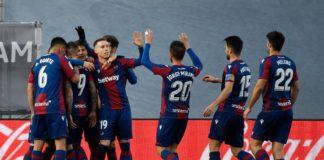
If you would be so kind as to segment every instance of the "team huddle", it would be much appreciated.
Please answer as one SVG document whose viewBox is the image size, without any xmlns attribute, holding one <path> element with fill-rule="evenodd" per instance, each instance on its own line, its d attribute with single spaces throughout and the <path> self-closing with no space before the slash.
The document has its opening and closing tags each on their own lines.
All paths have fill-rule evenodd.
<svg viewBox="0 0 324 160">
<path fill-rule="evenodd" d="M 141 32 L 133 32 L 133 42 L 140 52 L 138 58 L 127 58 L 116 54 L 119 42 L 115 36 L 107 35 L 97 39 L 91 48 L 86 40 L 85 33 L 82 27 L 76 28 L 80 40 L 67 43 L 62 37 L 53 38 L 47 54 L 37 59 L 31 67 L 28 82 L 28 102 L 31 113 L 31 122 L 29 138 L 30 146 L 28 151 L 24 157 L 25 160 L 35 160 L 50 159 L 65 160 L 88 159 L 81 145 L 83 133 L 91 152 L 90 159 L 97 160 L 104 160 L 106 156 L 110 160 L 117 160 L 115 144 L 116 137 L 120 148 L 120 160 L 131 160 L 130 139 L 132 139 L 132 121 L 131 108 L 126 92 L 127 81 L 131 84 L 137 84 L 137 77 L 132 68 L 143 65 L 155 74 L 162 77 L 162 86 L 161 109 L 159 121 L 157 128 L 156 141 L 157 152 L 163 160 L 180 160 L 177 150 L 187 126 L 190 104 L 190 94 L 194 78 L 198 76 L 203 68 L 203 64 L 190 45 L 188 36 L 184 33 L 179 34 L 179 39 L 172 42 L 169 49 L 171 65 L 156 64 L 151 62 L 149 54 L 153 38 L 153 30 L 145 30 L 144 40 Z M 293 61 L 280 52 L 285 40 L 282 33 L 274 31 L 267 34 L 267 51 L 269 55 L 261 61 L 258 80 L 246 108 L 245 105 L 248 98 L 251 76 L 251 71 L 247 64 L 240 58 L 243 42 L 238 36 L 229 36 L 224 39 L 226 57 L 229 62 L 224 69 L 222 79 L 209 75 L 204 76 L 203 81 L 214 83 L 221 83 L 221 93 L 211 104 L 204 109 L 203 116 L 208 117 L 217 109 L 212 120 L 209 135 L 210 160 L 220 160 L 220 147 L 223 141 L 230 146 L 234 156 L 241 160 L 270 160 L 269 155 L 262 148 L 263 141 L 271 140 L 274 159 L 284 159 L 283 146 L 287 142 L 293 118 L 292 107 L 298 96 L 299 84 L 296 67 Z M 244 122 L 261 93 L 263 97 L 262 111 L 258 116 L 254 126 L 250 146 L 252 154 L 243 150 L 244 130 Z M 184 65 L 182 61 L 186 53 L 192 61 L 192 66 Z"/>
</svg>

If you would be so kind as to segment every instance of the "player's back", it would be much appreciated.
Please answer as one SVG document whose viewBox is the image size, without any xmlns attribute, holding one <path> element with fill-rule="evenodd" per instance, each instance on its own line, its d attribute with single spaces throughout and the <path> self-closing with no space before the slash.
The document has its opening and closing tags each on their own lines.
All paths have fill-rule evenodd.
<svg viewBox="0 0 324 160">
<path fill-rule="evenodd" d="M 163 77 L 162 92 L 161 117 L 170 118 L 184 119 L 188 117 L 190 105 L 189 103 L 190 99 L 190 93 L 191 87 L 193 83 L 193 79 L 196 75 L 195 67 L 186 66 L 180 65 L 175 65 L 171 67 L 166 67 L 170 70 L 169 71 L 167 75 Z"/>
<path fill-rule="evenodd" d="M 247 64 L 242 60 L 236 60 L 225 66 L 222 78 L 222 90 L 224 89 L 226 81 L 227 82 L 233 82 L 233 87 L 231 92 L 229 96 L 224 102 L 220 104 L 218 110 L 222 112 L 223 111 L 228 112 L 235 113 L 242 116 L 245 109 L 245 107 L 244 107 L 248 97 L 248 91 L 250 84 L 251 75 L 251 71 Z M 234 77 L 234 82 L 233 80 Z"/>
<path fill-rule="evenodd" d="M 64 78 L 62 72 L 60 64 L 60 58 L 64 58 L 56 54 L 48 54 L 43 56 L 36 60 L 32 69 L 34 80 L 35 94 L 34 92 L 35 108 L 36 114 L 59 113 L 63 114 L 65 110 L 64 107 L 63 91 L 62 87 Z"/>
<path fill-rule="evenodd" d="M 260 78 L 269 79 L 263 92 L 263 110 L 267 111 L 272 110 L 287 110 L 291 109 L 292 105 L 291 100 L 291 88 L 293 81 L 298 80 L 295 63 L 291 59 L 286 56 L 282 55 L 274 55 L 266 58 L 262 61 L 261 65 Z"/>
</svg>

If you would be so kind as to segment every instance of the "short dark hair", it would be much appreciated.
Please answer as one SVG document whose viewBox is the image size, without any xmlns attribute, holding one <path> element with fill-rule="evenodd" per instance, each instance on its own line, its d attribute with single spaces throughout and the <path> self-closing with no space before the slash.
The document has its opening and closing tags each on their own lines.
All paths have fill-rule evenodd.
<svg viewBox="0 0 324 160">
<path fill-rule="evenodd" d="M 236 55 L 240 55 L 243 47 L 243 42 L 240 37 L 236 36 L 229 36 L 224 39 L 224 40 L 226 43 L 227 47 L 228 47 L 232 48 L 234 52 Z"/>
<path fill-rule="evenodd" d="M 115 36 L 111 35 L 106 35 L 102 37 L 108 41 L 106 42 L 109 42 L 111 47 L 113 48 L 117 48 L 119 44 L 119 42 L 117 38 Z"/>
<path fill-rule="evenodd" d="M 72 56 L 78 52 L 78 46 L 75 42 L 71 41 L 67 43 L 67 54 L 70 58 Z"/>
<path fill-rule="evenodd" d="M 181 41 L 173 41 L 170 45 L 170 52 L 173 57 L 177 60 L 182 60 L 185 54 L 186 50 L 186 49 L 184 45 Z"/>
<path fill-rule="evenodd" d="M 84 46 L 85 48 L 85 45 L 79 40 L 73 42 L 78 46 Z"/>
<path fill-rule="evenodd" d="M 98 38 L 100 39 L 95 40 L 93 44 L 94 48 L 96 46 L 98 42 L 102 41 L 106 41 L 106 39 L 102 38 Z"/>
<path fill-rule="evenodd" d="M 61 37 L 54 37 L 51 41 L 51 43 L 50 48 L 51 48 L 57 45 L 62 45 L 66 47 L 67 45 L 66 41 Z"/>
<path fill-rule="evenodd" d="M 284 44 L 285 40 L 285 39 L 284 35 L 280 32 L 276 31 L 271 31 L 273 32 L 269 32 L 266 36 L 269 42 L 273 48 L 274 50 L 279 51 L 281 50 Z"/>
</svg>

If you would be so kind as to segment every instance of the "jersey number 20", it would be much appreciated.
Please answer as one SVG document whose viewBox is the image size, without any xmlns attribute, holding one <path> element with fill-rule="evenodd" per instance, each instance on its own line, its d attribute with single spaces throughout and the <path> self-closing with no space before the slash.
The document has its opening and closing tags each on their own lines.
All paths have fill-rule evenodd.
<svg viewBox="0 0 324 160">
<path fill-rule="evenodd" d="M 182 101 L 186 101 L 189 96 L 191 87 L 193 82 L 191 81 L 181 82 L 183 81 L 176 81 L 171 84 L 171 88 L 176 88 L 176 90 L 172 91 L 169 96 L 169 100 L 172 101 L 177 101 L 181 100 Z M 180 92 L 181 94 L 177 96 L 177 94 L 179 94 Z"/>
</svg>

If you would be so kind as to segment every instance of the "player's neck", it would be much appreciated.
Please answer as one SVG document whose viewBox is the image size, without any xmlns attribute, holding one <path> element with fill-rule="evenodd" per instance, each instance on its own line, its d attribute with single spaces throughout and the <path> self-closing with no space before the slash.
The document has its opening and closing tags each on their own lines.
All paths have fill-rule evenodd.
<svg viewBox="0 0 324 160">
<path fill-rule="evenodd" d="M 105 59 L 105 58 L 98 57 L 99 62 L 102 64 L 103 64 L 110 58 Z"/>
<path fill-rule="evenodd" d="M 270 56 L 277 55 L 281 55 L 281 53 L 282 52 L 273 50 L 269 52 L 271 53 L 269 54 Z"/>
<path fill-rule="evenodd" d="M 183 65 L 181 61 L 177 61 L 173 60 L 172 63 L 172 65 Z"/>
<path fill-rule="evenodd" d="M 232 56 L 234 57 L 230 57 L 229 61 L 232 62 L 238 60 L 240 60 L 240 57 L 238 56 Z"/>
</svg>

